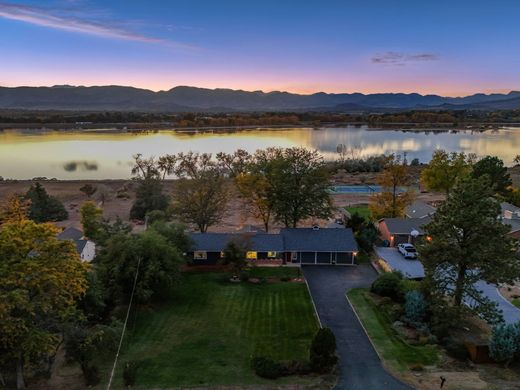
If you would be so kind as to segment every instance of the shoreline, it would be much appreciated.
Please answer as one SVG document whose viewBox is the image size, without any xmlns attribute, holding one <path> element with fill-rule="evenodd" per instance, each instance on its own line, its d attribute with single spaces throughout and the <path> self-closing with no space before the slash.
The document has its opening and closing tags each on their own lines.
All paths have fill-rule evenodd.
<svg viewBox="0 0 520 390">
<path fill-rule="evenodd" d="M 463 131 L 484 131 L 508 128 L 520 128 L 520 122 L 510 123 L 502 122 L 498 123 L 484 122 L 476 123 L 470 122 L 458 124 L 450 123 L 388 123 L 382 122 L 377 124 L 366 122 L 343 122 L 341 123 L 332 123 L 314 124 L 308 123 L 277 125 L 255 125 L 176 127 L 169 124 L 150 123 L 146 124 L 140 123 L 104 123 L 83 125 L 64 123 L 50 123 L 45 125 L 32 123 L 0 123 L 0 133 L 11 131 L 46 132 L 63 131 L 93 133 L 136 133 L 159 132 L 195 133 L 216 132 L 230 132 L 264 130 L 281 130 L 306 129 L 319 131 L 320 129 L 331 128 L 353 127 L 357 128 L 364 127 L 371 131 L 405 131 L 428 132 Z"/>
</svg>

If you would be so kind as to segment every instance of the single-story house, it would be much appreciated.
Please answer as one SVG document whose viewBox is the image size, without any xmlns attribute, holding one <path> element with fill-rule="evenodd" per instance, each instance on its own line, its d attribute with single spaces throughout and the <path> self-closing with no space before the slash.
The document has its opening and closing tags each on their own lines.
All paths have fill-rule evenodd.
<svg viewBox="0 0 520 390">
<path fill-rule="evenodd" d="M 191 233 L 192 249 L 187 256 L 192 259 L 194 264 L 216 264 L 223 255 L 223 252 L 230 241 L 235 240 L 243 244 L 247 249 L 247 258 L 253 261 L 258 260 L 281 260 L 286 263 L 305 264 L 327 264 L 350 265 L 354 264 L 358 248 L 353 233 L 351 229 L 323 229 L 316 227 L 312 228 L 286 228 L 275 234 L 259 233 L 244 234 L 236 233 Z"/>
<path fill-rule="evenodd" d="M 384 218 L 378 221 L 378 228 L 380 232 L 381 239 L 388 242 L 388 246 L 396 246 L 401 243 L 413 243 L 418 239 L 425 236 L 425 231 L 421 228 L 431 220 L 428 216 L 423 218 Z"/>
<path fill-rule="evenodd" d="M 520 208 L 509 203 L 503 202 L 501 205 L 501 218 L 503 223 L 511 226 L 510 235 L 520 240 Z"/>
<path fill-rule="evenodd" d="M 70 240 L 75 242 L 77 252 L 80 256 L 81 260 L 89 262 L 93 260 L 95 256 L 95 252 L 96 248 L 95 243 L 87 239 L 86 238 L 81 230 L 72 227 L 68 227 L 58 234 L 57 238 L 61 240 Z"/>
<path fill-rule="evenodd" d="M 417 200 L 405 208 L 405 214 L 407 218 L 426 218 L 431 216 L 436 212 L 436 208 L 427 203 L 422 201 Z"/>
</svg>

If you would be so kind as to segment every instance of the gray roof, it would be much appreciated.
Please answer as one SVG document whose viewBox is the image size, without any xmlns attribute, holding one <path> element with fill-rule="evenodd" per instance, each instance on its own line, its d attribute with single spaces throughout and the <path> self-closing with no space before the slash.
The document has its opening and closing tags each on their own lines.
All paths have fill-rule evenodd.
<svg viewBox="0 0 520 390">
<path fill-rule="evenodd" d="M 520 213 L 520 207 L 518 207 L 512 204 L 506 202 L 502 202 L 501 205 L 502 214 L 504 214 L 505 211 L 509 211 L 515 213 Z"/>
<path fill-rule="evenodd" d="M 83 238 L 84 234 L 81 230 L 71 227 L 67 227 L 67 228 L 60 233 L 59 233 L 57 237 L 58 239 L 67 240 L 79 240 Z"/>
<path fill-rule="evenodd" d="M 422 201 L 414 201 L 411 205 L 407 206 L 405 210 L 406 216 L 409 218 L 424 218 L 430 216 L 435 213 L 436 209 L 432 206 Z"/>
<path fill-rule="evenodd" d="M 266 251 L 283 251 L 283 240 L 281 236 L 277 234 L 272 234 L 260 233 L 254 234 L 226 233 L 192 233 L 191 236 L 193 243 L 193 249 L 198 250 L 212 252 L 219 252 L 224 250 L 228 243 L 232 240 L 236 240 L 240 242 L 245 242 L 250 250 L 263 252 Z"/>
<path fill-rule="evenodd" d="M 283 237 L 286 251 L 336 252 L 353 252 L 359 250 L 352 231 L 350 228 L 338 229 L 334 229 L 292 228 L 284 228 L 280 233 Z"/>
<path fill-rule="evenodd" d="M 425 234 L 422 227 L 430 221 L 429 216 L 424 218 L 386 218 L 382 219 L 379 223 L 385 223 L 388 229 L 391 234 L 409 234 L 413 230 L 417 230 L 421 234 Z"/>
<path fill-rule="evenodd" d="M 287 228 L 281 230 L 279 234 L 255 233 L 248 234 L 230 233 L 191 233 L 191 238 L 193 242 L 192 249 L 196 250 L 212 252 L 218 252 L 223 251 L 228 243 L 233 239 L 248 243 L 247 248 L 253 251 L 263 252 L 274 251 L 278 252 L 289 251 L 335 252 L 351 252 L 359 250 L 351 229 L 347 228 L 337 229 Z"/>
<path fill-rule="evenodd" d="M 509 219 L 503 218 L 502 221 L 504 224 L 509 225 L 511 226 L 510 233 L 512 233 L 520 230 L 520 219 Z"/>
<path fill-rule="evenodd" d="M 89 240 L 76 240 L 75 245 L 76 243 L 76 248 L 78 253 L 81 254 L 86 245 L 88 241 Z"/>
</svg>

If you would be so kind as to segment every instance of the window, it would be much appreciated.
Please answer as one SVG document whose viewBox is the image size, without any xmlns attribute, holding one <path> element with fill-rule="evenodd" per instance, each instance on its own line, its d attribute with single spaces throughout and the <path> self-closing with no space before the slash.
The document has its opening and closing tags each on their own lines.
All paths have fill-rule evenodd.
<svg viewBox="0 0 520 390">
<path fill-rule="evenodd" d="M 268 251 L 270 252 L 267 252 L 267 257 L 270 258 L 276 258 L 277 256 L 277 252 L 272 251 Z"/>
<path fill-rule="evenodd" d="M 224 258 L 225 257 L 225 253 L 226 252 L 222 251 L 220 253 L 220 258 Z"/>
<path fill-rule="evenodd" d="M 252 260 L 256 260 L 257 258 L 257 252 L 255 251 L 248 251 L 246 254 L 246 258 Z"/>
<path fill-rule="evenodd" d="M 292 261 L 296 261 L 298 258 L 298 252 L 291 252 L 291 259 Z"/>
<path fill-rule="evenodd" d="M 195 251 L 193 256 L 194 260 L 206 260 L 207 258 L 207 252 L 205 251 Z"/>
</svg>

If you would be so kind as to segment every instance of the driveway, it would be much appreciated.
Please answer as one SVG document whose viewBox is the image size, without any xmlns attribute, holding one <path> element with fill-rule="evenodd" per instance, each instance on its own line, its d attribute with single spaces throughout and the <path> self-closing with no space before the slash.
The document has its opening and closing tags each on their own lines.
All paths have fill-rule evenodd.
<svg viewBox="0 0 520 390">
<path fill-rule="evenodd" d="M 394 270 L 402 272 L 405 277 L 410 278 L 424 278 L 424 269 L 422 263 L 418 260 L 407 260 L 400 254 L 396 248 L 376 247 L 375 250 L 377 255 L 382 259 Z M 504 322 L 507 324 L 515 323 L 520 321 L 520 310 L 512 304 L 500 294 L 496 286 L 481 280 L 475 284 L 475 287 L 482 292 L 484 296 L 497 304 L 498 309 L 502 311 Z M 474 301 L 470 299 L 465 299 L 466 304 L 469 306 L 474 306 Z"/>
<path fill-rule="evenodd" d="M 341 374 L 336 390 L 374 390 L 387 389 L 408 390 L 413 389 L 397 380 L 384 369 L 380 360 L 369 339 L 348 302 L 345 296 L 346 291 L 359 287 L 368 287 L 377 275 L 369 265 L 351 266 L 311 266 L 302 267 L 321 321 L 323 325 L 330 328 L 336 336 Z"/>
</svg>

